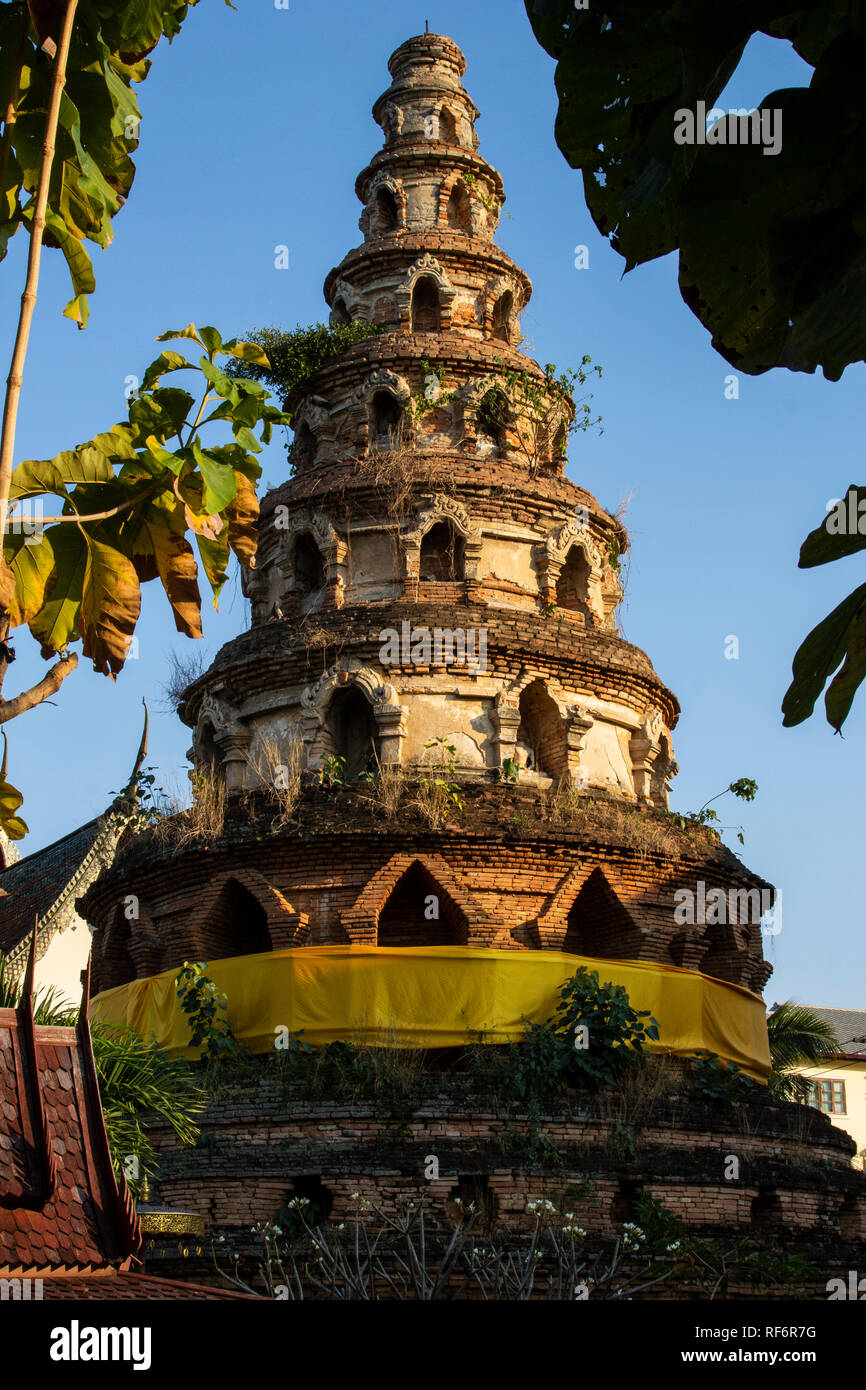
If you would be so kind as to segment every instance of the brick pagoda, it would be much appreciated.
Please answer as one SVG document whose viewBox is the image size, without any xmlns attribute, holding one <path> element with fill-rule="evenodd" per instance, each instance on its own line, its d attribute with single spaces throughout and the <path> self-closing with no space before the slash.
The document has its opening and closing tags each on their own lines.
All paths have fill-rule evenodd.
<svg viewBox="0 0 866 1390">
<path fill-rule="evenodd" d="M 666 813 L 678 704 L 645 655 L 618 633 L 624 527 L 564 472 L 574 402 L 548 391 L 543 370 L 520 350 L 520 316 L 532 293 L 528 277 L 493 241 L 504 200 L 501 176 L 478 154 L 477 109 L 463 88 L 464 56 L 449 38 L 430 34 L 408 40 L 390 58 L 391 85 L 372 108 L 385 142 L 357 180 L 363 238 L 324 282 L 332 322 L 373 328 L 288 399 L 294 427 L 291 477 L 263 499 L 256 566 L 243 577 L 253 621 L 188 689 L 179 713 L 193 732 L 191 756 L 201 782 L 226 789 L 226 819 L 211 834 L 130 836 L 80 904 L 94 931 L 95 1008 L 183 1046 L 183 1022 L 169 1022 L 174 973 L 185 960 L 208 961 L 241 1039 L 261 1053 L 333 969 L 367 1024 L 348 1035 L 367 1042 L 393 1024 L 376 988 L 410 975 L 421 981 L 419 1046 L 436 1039 L 436 1011 L 451 1012 L 451 1046 L 466 972 L 505 971 L 526 984 L 517 1015 L 546 1016 L 531 991 L 547 961 L 566 979 L 582 961 L 614 981 L 620 968 L 720 993 L 752 1018 L 751 1052 L 734 1028 L 712 1049 L 766 1076 L 767 1046 L 760 992 L 768 977 L 759 919 L 678 921 L 676 891 L 770 892 L 706 827 L 677 828 Z M 187 1150 L 157 1126 L 162 1200 L 200 1213 L 231 1254 L 252 1255 L 251 1222 L 272 1220 L 292 1194 L 311 1196 L 334 1221 L 348 1220 L 353 1192 L 385 1205 L 426 1192 L 438 1206 L 476 1193 L 504 1228 L 525 1229 L 527 1197 L 561 1191 L 591 1235 L 610 1237 L 642 1187 L 696 1226 L 729 1241 L 754 1232 L 819 1255 L 825 1272 L 861 1257 L 866 1226 L 864 1179 L 850 1168 L 851 1141 L 818 1113 L 762 1099 L 718 1110 L 682 1096 L 653 1099 L 638 1119 L 596 1097 L 547 1104 L 538 1121 L 561 1156 L 554 1177 L 510 1147 L 513 1118 L 450 1071 L 397 1133 L 371 1101 L 290 1095 L 263 1062 L 260 1080 L 208 1107 L 200 1146 Z M 314 1044 L 338 1037 L 345 1018 L 325 1008 L 302 1025 Z M 465 1027 L 493 1024 L 490 1042 L 516 1036 L 500 1019 L 466 1017 Z M 663 1045 L 688 1052 L 660 1007 Z M 727 1181 L 725 1154 L 741 1156 L 741 1178 Z M 424 1177 L 428 1154 L 439 1159 L 441 1177 Z M 699 1029 L 713 1010 L 697 1005 Z"/>
</svg>

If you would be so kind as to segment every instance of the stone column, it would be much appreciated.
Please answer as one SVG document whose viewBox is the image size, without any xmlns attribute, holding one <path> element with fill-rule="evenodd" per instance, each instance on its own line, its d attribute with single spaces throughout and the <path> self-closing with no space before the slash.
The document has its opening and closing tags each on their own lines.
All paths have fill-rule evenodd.
<svg viewBox="0 0 866 1390">
<path fill-rule="evenodd" d="M 402 745 L 406 732 L 409 710 L 401 705 L 379 702 L 374 710 L 380 746 L 381 761 L 383 765 L 400 765 L 402 761 Z"/>
<path fill-rule="evenodd" d="M 514 758 L 517 734 L 521 720 L 519 706 L 508 704 L 499 695 L 490 716 L 494 729 L 493 744 L 496 758 L 495 767 L 500 769 L 506 760 Z"/>
<path fill-rule="evenodd" d="M 226 792 L 247 789 L 251 782 L 248 755 L 252 736 L 250 730 L 238 729 L 215 735 L 214 740 L 220 752 L 225 769 Z"/>
<path fill-rule="evenodd" d="M 581 769 L 582 758 L 588 734 L 594 723 L 592 717 L 580 706 L 574 706 L 569 709 L 565 722 L 566 731 L 567 777 L 569 783 L 580 785 L 585 781 L 586 775 Z"/>
<path fill-rule="evenodd" d="M 634 790 L 638 800 L 652 803 L 652 770 L 659 750 L 644 733 L 634 733 L 629 741 L 629 751 L 631 759 Z"/>
</svg>

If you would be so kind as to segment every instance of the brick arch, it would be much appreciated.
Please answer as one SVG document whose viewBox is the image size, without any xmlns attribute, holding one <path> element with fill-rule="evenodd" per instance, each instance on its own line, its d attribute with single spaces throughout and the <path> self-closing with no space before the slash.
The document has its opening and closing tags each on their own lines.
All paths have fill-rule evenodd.
<svg viewBox="0 0 866 1390">
<path fill-rule="evenodd" d="M 341 914 L 341 924 L 352 944 L 377 944 L 379 919 L 394 890 L 407 873 L 417 865 L 432 883 L 431 891 L 439 890 L 465 922 L 464 944 L 473 944 L 473 937 L 478 937 L 486 920 L 485 915 L 474 898 L 444 859 L 435 854 L 395 854 L 369 880 L 353 904 Z"/>
<path fill-rule="evenodd" d="M 212 944 L 222 939 L 229 945 L 244 946 L 243 931 L 236 928 L 222 933 L 215 915 L 225 892 L 233 884 L 252 897 L 262 912 L 258 923 L 265 931 L 255 931 L 249 950 L 239 949 L 227 951 L 228 955 L 254 954 L 260 951 L 283 949 L 303 943 L 309 935 L 309 914 L 298 911 L 257 870 L 247 869 L 228 872 L 217 877 L 208 886 L 204 898 L 190 925 L 190 936 L 195 952 L 206 958 L 213 954 Z"/>
<path fill-rule="evenodd" d="M 427 501 L 427 505 L 417 516 L 412 529 L 403 531 L 400 536 L 401 557 L 404 576 L 409 579 L 418 579 L 420 572 L 421 549 L 424 538 L 437 524 L 444 523 L 451 526 L 455 535 L 461 538 L 463 577 L 469 579 L 477 579 L 481 559 L 482 545 L 482 536 L 480 527 L 474 523 L 467 510 L 452 498 L 437 493 Z"/>
<path fill-rule="evenodd" d="M 453 304 L 456 296 L 456 290 L 444 268 L 437 259 L 428 252 L 418 258 L 409 268 L 395 292 L 395 304 L 398 321 L 405 330 L 411 330 L 411 311 L 414 292 L 419 282 L 425 280 L 433 283 L 436 287 L 439 301 L 440 321 L 440 330 L 444 332 L 450 329 Z"/>
<path fill-rule="evenodd" d="M 390 229 L 391 233 L 404 231 L 406 227 L 407 201 L 402 181 L 379 175 L 370 186 L 365 212 L 362 217 L 362 224 L 366 219 L 365 233 L 375 236 L 388 233 L 382 230 L 381 217 L 381 194 L 393 200 L 393 209 L 396 220 L 395 226 Z"/>
<path fill-rule="evenodd" d="M 101 934 L 99 960 L 94 972 L 94 992 L 101 992 L 126 984 L 137 977 L 137 964 L 132 949 L 132 923 L 125 915 L 124 903 L 120 902 L 113 909 Z"/>
<path fill-rule="evenodd" d="M 540 948 L 611 959 L 637 959 L 643 956 L 642 933 L 623 902 L 623 892 L 614 873 L 608 865 L 604 871 L 598 866 L 579 865 L 569 870 L 560 881 L 546 906 L 530 926 Z"/>
</svg>

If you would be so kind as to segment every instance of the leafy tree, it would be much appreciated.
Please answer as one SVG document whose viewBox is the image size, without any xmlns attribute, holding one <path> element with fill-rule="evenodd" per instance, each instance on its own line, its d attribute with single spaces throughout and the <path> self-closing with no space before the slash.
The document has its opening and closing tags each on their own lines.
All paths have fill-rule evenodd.
<svg viewBox="0 0 866 1390">
<path fill-rule="evenodd" d="M 107 453 L 98 440 L 51 460 L 40 486 L 18 473 L 15 495 L 21 500 L 44 493 L 62 496 L 66 529 L 23 549 L 30 536 L 11 535 L 8 520 L 19 399 L 38 288 L 42 245 L 61 249 L 70 272 L 74 294 L 63 313 L 84 327 L 95 281 L 85 239 L 104 247 L 112 240 L 112 220 L 130 193 L 135 170 L 130 154 L 138 145 L 140 113 L 133 87 L 147 78 L 148 56 L 164 35 L 172 42 L 194 0 L 94 0 L 79 9 L 79 0 L 0 0 L 0 260 L 20 226 L 30 235 L 26 274 L 4 402 L 0 448 L 0 685 L 15 654 L 8 642 L 9 628 L 29 621 L 45 655 L 60 651 L 61 658 L 34 688 L 0 704 L 1 723 L 52 695 L 77 663 L 77 655 L 65 651 L 69 639 L 80 635 L 97 668 L 113 675 L 120 666 L 138 614 L 138 584 L 141 566 L 119 541 L 120 529 L 159 533 L 163 548 L 139 541 L 137 555 L 155 571 L 171 569 L 175 590 L 186 583 L 185 608 L 193 606 L 194 575 L 179 557 L 176 539 L 164 540 L 165 530 L 177 531 L 176 510 L 157 486 L 147 498 L 149 516 L 135 512 L 138 499 L 117 497 L 130 481 L 135 443 L 148 443 L 143 417 L 134 435 L 117 426 Z M 20 838 L 28 828 L 16 813 L 22 796 L 7 783 L 5 750 L 0 785 L 0 824 L 12 838 Z M 236 496 L 235 539 L 250 523 L 251 506 L 242 507 L 246 488 L 237 483 L 230 499 L 224 476 L 225 504 L 210 511 L 217 520 Z M 214 489 L 204 476 L 198 508 L 188 468 L 185 497 L 175 493 L 188 518 L 213 501 Z M 203 561 L 213 583 L 223 542 L 192 525 L 215 549 Z M 105 522 L 125 514 L 104 532 L 86 531 L 76 502 L 83 502 L 87 520 Z M 158 404 L 163 416 L 152 433 L 157 448 L 165 441 L 159 430 L 172 409 Z M 113 491 L 109 506 L 97 487 L 110 479 Z M 175 393 L 176 416 L 184 393 Z M 193 621 L 187 611 L 182 631 Z"/>
<path fill-rule="evenodd" d="M 354 344 L 382 332 L 382 327 L 361 322 L 354 322 L 344 325 L 330 326 L 320 323 L 306 326 L 298 325 L 292 331 L 273 326 L 253 329 L 245 335 L 247 339 L 261 348 L 266 364 L 252 360 L 245 361 L 235 369 L 236 374 L 260 381 L 286 402 L 291 395 L 306 384 L 324 367 Z"/>
<path fill-rule="evenodd" d="M 45 173 L 44 245 L 60 248 L 68 264 L 74 295 L 63 313 L 84 327 L 88 316 L 87 297 L 95 287 L 92 265 L 83 243 L 87 239 L 104 248 L 112 241 L 112 220 L 128 198 L 136 171 L 130 155 L 138 147 L 141 117 L 135 88 L 144 81 L 152 64 L 148 57 L 164 35 L 171 42 L 179 32 L 188 11 L 199 0 L 95 0 L 80 6 L 77 0 L 5 0 L 0 5 L 0 113 L 4 125 L 0 145 L 0 260 L 5 255 L 9 241 L 23 225 L 31 233 L 39 233 L 38 193 Z M 50 169 L 45 170 L 46 135 L 49 143 Z M 46 121 L 54 114 L 54 130 Z"/>
<path fill-rule="evenodd" d="M 780 1099 L 806 1101 L 810 1089 L 808 1081 L 794 1070 L 799 1067 L 820 1065 L 838 1055 L 840 1047 L 839 1039 L 832 1025 L 805 1006 L 796 1004 L 789 1000 L 777 1005 L 769 1015 L 767 1021 L 771 1060 L 771 1071 L 768 1083 L 770 1091 Z"/>
<path fill-rule="evenodd" d="M 186 533 L 191 532 L 216 605 L 232 552 L 246 566 L 252 562 L 256 544 L 258 453 L 285 416 L 267 403 L 268 393 L 259 382 L 227 376 L 215 359 L 268 365 L 258 345 L 223 340 L 216 328 L 190 326 L 160 335 L 159 341 L 188 340 L 204 350 L 197 363 L 175 350 L 164 350 L 144 373 L 141 389 L 129 403 L 128 419 L 51 460 L 22 462 L 12 473 L 9 496 L 16 502 L 59 497 L 61 513 L 43 519 L 41 535 L 7 534 L 3 549 L 10 583 L 0 624 L 0 690 L 12 655 L 7 639 L 9 629 L 27 625 L 46 658 L 60 656 L 46 676 L 32 688 L 0 702 L 0 723 L 5 723 L 51 696 L 78 662 L 70 644 L 80 640 L 96 671 L 114 678 L 124 665 L 140 611 L 141 584 L 158 578 L 168 598 L 178 631 L 190 637 L 201 637 L 201 605 L 196 557 Z M 165 375 L 186 370 L 198 375 L 197 399 L 187 390 L 161 384 Z M 204 439 L 217 428 L 231 433 L 227 443 Z M 0 787 L 0 821 L 6 812 L 6 781 Z M 6 818 L 8 835 L 25 833 Z"/>
<path fill-rule="evenodd" d="M 557 61 L 557 142 L 571 166 L 582 171 L 587 206 L 598 229 L 625 260 L 626 270 L 678 250 L 680 293 L 711 334 L 714 347 L 738 370 L 756 375 L 778 366 L 839 379 L 847 365 L 866 359 L 866 15 L 857 0 L 734 0 L 719 9 L 698 0 L 605 0 L 604 7 L 576 7 L 571 0 L 525 0 L 536 38 Z M 859 587 L 808 635 L 795 656 L 792 682 L 783 703 L 784 725 L 795 725 L 811 715 L 817 696 L 839 665 L 825 700 L 827 720 L 838 732 L 866 673 L 866 586 Z M 695 113 L 695 136 L 736 70 L 749 39 L 758 32 L 787 41 L 814 70 L 809 87 L 774 91 L 764 97 L 759 107 L 781 115 L 782 146 L 768 157 L 766 137 L 742 143 L 738 116 L 719 113 L 708 138 L 683 142 L 682 113 Z M 803 544 L 800 567 L 825 563 L 866 547 L 866 534 L 833 535 L 820 526 Z"/>
</svg>

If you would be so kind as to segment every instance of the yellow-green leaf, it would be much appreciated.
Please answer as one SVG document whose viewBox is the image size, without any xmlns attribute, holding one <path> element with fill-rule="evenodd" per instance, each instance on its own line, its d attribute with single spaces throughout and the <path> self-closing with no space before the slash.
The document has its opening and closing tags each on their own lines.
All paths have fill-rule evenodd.
<svg viewBox="0 0 866 1390">
<path fill-rule="evenodd" d="M 77 525 L 55 525 L 44 532 L 54 554 L 54 563 L 46 585 L 44 605 L 30 623 L 31 632 L 47 651 L 63 651 L 78 635 L 78 620 L 87 560 L 86 539 Z"/>
<path fill-rule="evenodd" d="M 15 590 L 13 598 L 7 609 L 12 627 L 30 623 L 40 611 L 45 600 L 46 587 L 54 565 L 54 551 L 45 533 L 37 544 L 27 544 L 35 538 L 20 533 L 7 536 L 4 552 L 15 581 Z"/>
<path fill-rule="evenodd" d="M 112 677 L 123 668 L 140 611 L 141 599 L 139 580 L 131 560 L 118 550 L 87 535 L 86 564 L 82 589 L 79 621 L 84 655 L 92 659 L 95 671 Z"/>
</svg>

